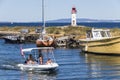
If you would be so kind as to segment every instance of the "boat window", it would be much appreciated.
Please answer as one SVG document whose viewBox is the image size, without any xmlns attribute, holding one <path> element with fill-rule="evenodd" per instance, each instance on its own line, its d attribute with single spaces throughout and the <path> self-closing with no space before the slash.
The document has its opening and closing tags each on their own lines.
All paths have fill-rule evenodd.
<svg viewBox="0 0 120 80">
<path fill-rule="evenodd" d="M 107 37 L 106 33 L 104 32 L 106 31 L 101 31 L 102 38 L 103 37 Z"/>
<path fill-rule="evenodd" d="M 105 32 L 107 33 L 108 37 L 111 37 L 110 32 L 110 31 Z"/>
<path fill-rule="evenodd" d="M 87 31 L 87 35 L 86 33 L 87 38 L 92 38 L 93 37 L 90 31 Z"/>
<path fill-rule="evenodd" d="M 94 31 L 94 33 L 93 33 L 95 37 L 101 37 L 100 33 L 98 31 Z"/>
</svg>

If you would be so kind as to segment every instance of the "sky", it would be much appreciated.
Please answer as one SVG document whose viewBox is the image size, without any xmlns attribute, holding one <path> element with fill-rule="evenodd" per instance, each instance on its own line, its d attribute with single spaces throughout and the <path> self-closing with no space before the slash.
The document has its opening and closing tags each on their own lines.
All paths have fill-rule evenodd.
<svg viewBox="0 0 120 80">
<path fill-rule="evenodd" d="M 77 18 L 83 18 L 96 19 L 111 20 L 119 19 L 120 21 L 120 0 L 44 0 L 45 4 L 44 6 L 45 10 L 45 21 L 52 20 L 60 19 L 71 18 L 71 11 L 72 7 L 76 7 L 77 11 Z M 37 22 L 42 21 L 42 0 L 0 0 L 0 22 Z"/>
</svg>

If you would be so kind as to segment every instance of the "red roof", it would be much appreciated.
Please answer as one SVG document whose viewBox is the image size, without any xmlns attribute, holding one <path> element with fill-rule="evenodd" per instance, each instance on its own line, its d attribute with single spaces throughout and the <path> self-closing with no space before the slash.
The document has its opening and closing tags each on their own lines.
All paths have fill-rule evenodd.
<svg viewBox="0 0 120 80">
<path fill-rule="evenodd" d="M 77 11 L 75 7 L 73 7 L 71 12 L 74 13 L 78 12 Z"/>
</svg>

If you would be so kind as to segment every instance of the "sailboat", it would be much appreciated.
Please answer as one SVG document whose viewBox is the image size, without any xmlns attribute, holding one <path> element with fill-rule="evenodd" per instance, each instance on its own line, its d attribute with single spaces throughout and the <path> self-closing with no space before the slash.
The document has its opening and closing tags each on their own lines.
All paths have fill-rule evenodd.
<svg viewBox="0 0 120 80">
<path fill-rule="evenodd" d="M 49 37 L 46 33 L 45 26 L 44 13 L 44 0 L 42 0 L 42 17 L 43 27 L 40 37 L 39 35 L 39 39 L 36 40 L 36 46 L 39 47 L 54 47 L 54 40 L 50 35 Z"/>
</svg>

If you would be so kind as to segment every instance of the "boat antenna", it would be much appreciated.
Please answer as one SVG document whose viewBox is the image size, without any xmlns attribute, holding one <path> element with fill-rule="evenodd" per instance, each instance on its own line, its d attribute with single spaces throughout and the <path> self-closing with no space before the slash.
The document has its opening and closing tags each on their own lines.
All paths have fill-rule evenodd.
<svg viewBox="0 0 120 80">
<path fill-rule="evenodd" d="M 42 34 L 45 34 L 46 33 L 45 28 L 45 21 L 44 16 L 45 18 L 44 9 L 44 0 L 42 0 L 42 17 L 43 29 Z"/>
</svg>

